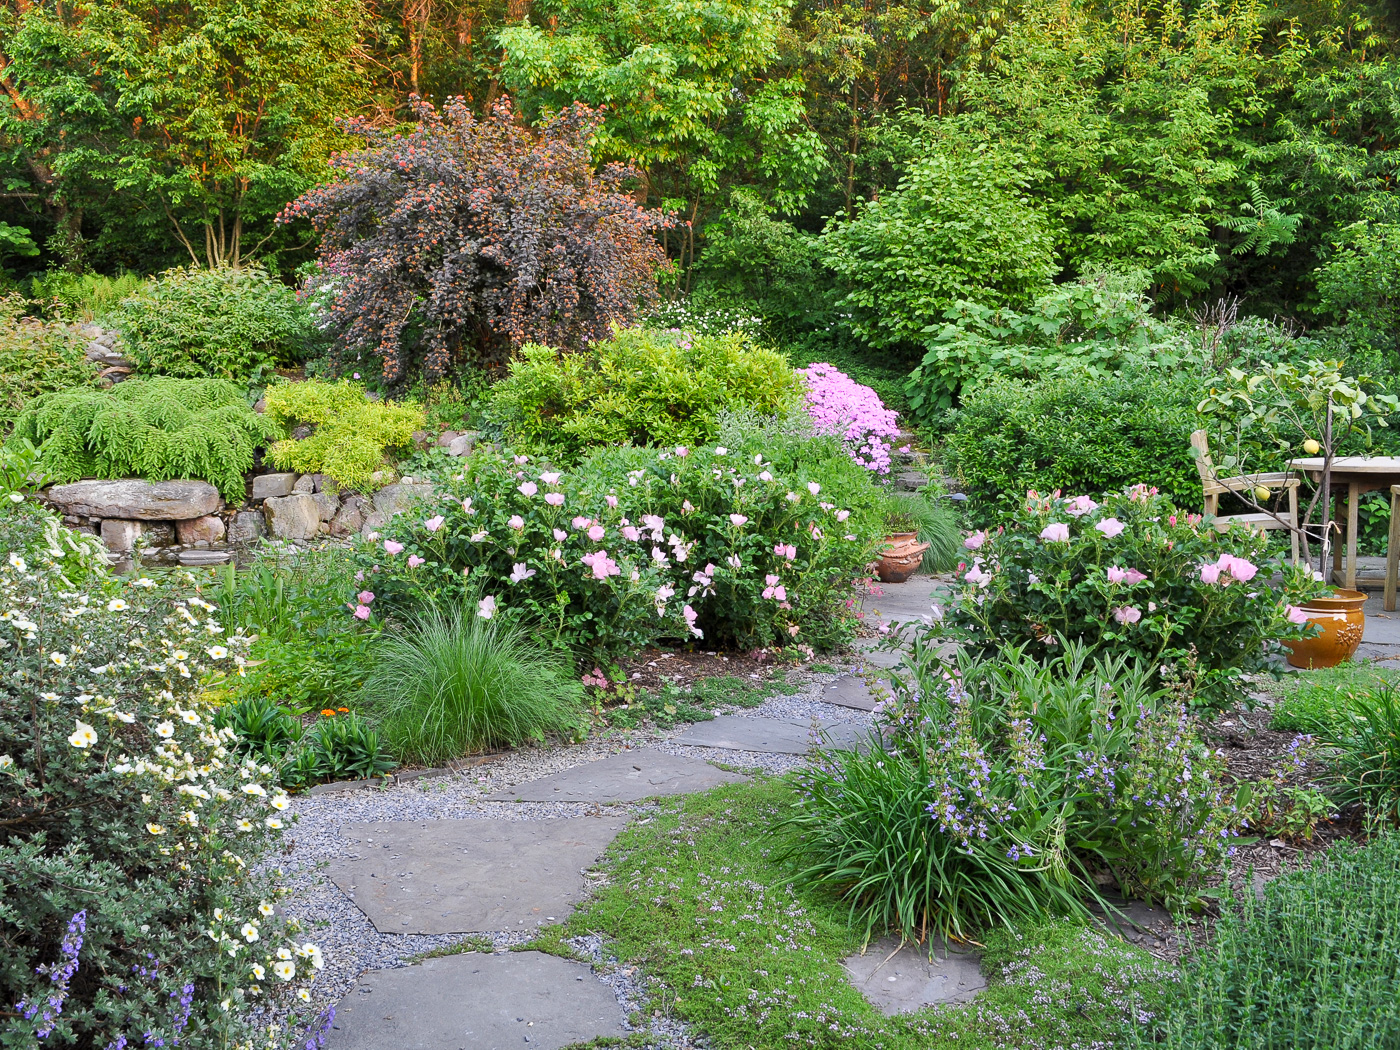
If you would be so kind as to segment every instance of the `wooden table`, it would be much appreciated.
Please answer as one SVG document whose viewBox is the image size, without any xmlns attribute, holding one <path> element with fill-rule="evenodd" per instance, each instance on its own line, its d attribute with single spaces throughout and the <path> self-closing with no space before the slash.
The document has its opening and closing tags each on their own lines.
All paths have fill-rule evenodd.
<svg viewBox="0 0 1400 1050">
<path fill-rule="evenodd" d="M 1355 589 L 1359 498 L 1363 493 L 1380 490 L 1389 491 L 1391 484 L 1400 484 L 1400 457 L 1373 457 L 1350 456 L 1333 458 L 1330 481 L 1335 493 L 1344 485 L 1346 489 L 1346 546 L 1344 588 Z M 1322 457 L 1295 459 L 1291 467 L 1305 473 L 1316 483 L 1321 481 L 1324 461 Z M 1333 577 L 1337 574 L 1342 552 L 1340 546 L 1335 546 L 1333 556 Z"/>
</svg>

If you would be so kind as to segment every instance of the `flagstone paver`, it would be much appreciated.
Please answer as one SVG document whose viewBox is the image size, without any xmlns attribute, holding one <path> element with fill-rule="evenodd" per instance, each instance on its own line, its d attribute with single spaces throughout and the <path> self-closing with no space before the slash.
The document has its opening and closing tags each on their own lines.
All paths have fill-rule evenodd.
<svg viewBox="0 0 1400 1050">
<path fill-rule="evenodd" d="M 873 711 L 878 699 L 862 678 L 855 675 L 846 675 L 822 687 L 819 697 L 827 703 L 860 711 Z M 876 689 L 882 694 L 884 690 Z"/>
<path fill-rule="evenodd" d="M 723 715 L 710 721 L 695 723 L 673 738 L 676 743 L 733 750 L 782 754 L 804 754 L 814 746 L 852 748 L 862 743 L 867 733 L 864 727 L 853 724 L 823 721 L 820 725 L 821 739 L 815 738 L 813 722 L 738 715 Z"/>
<path fill-rule="evenodd" d="M 623 1012 L 612 989 L 592 975 L 589 966 L 533 951 L 495 954 L 472 953 L 428 960 L 413 966 L 366 973 L 336 1007 L 335 1024 L 326 1041 L 327 1050 L 553 1050 L 602 1037 L 624 1036 Z"/>
<path fill-rule="evenodd" d="M 898 937 L 888 937 L 869 945 L 865 953 L 851 956 L 843 960 L 849 981 L 875 1006 L 887 1015 L 911 1012 L 930 1005 L 967 1002 L 986 988 L 987 983 L 980 970 L 980 953 L 951 946 L 941 941 L 931 946 L 899 941 Z"/>
<path fill-rule="evenodd" d="M 653 749 L 631 749 L 601 760 L 587 763 L 494 793 L 486 798 L 497 801 L 552 802 L 635 802 L 646 798 L 704 791 L 723 784 L 744 781 L 746 777 L 725 771 L 698 759 L 667 754 Z"/>
<path fill-rule="evenodd" d="M 444 934 L 506 930 L 566 917 L 585 891 L 582 870 L 592 866 L 620 829 L 623 821 L 605 816 L 519 822 L 499 820 L 448 820 L 346 824 L 341 833 L 359 843 L 359 858 L 333 866 L 331 880 L 352 899 L 381 933 Z"/>
</svg>

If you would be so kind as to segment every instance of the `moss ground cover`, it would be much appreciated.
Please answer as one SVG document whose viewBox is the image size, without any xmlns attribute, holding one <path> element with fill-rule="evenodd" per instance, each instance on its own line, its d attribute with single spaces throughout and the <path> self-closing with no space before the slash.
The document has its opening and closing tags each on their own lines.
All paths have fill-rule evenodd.
<svg viewBox="0 0 1400 1050">
<path fill-rule="evenodd" d="M 602 933 L 623 965 L 640 965 L 654 984 L 652 1008 L 695 1025 L 717 1050 L 855 1046 L 891 1050 L 984 1047 L 1041 1048 L 1096 1045 L 1112 1039 L 1127 1016 L 1134 995 L 1145 1009 L 1157 999 L 1171 974 L 1145 953 L 1083 925 L 1060 923 L 985 934 L 983 968 L 992 986 L 972 1004 L 887 1019 L 845 980 L 841 959 L 862 947 L 838 903 L 791 886 L 777 858 L 786 842 L 765 830 L 777 826 L 791 802 L 793 789 L 786 781 L 758 781 L 668 802 L 650 819 L 636 822 L 618 837 L 604 862 L 609 884 L 565 925 L 564 936 Z"/>
</svg>

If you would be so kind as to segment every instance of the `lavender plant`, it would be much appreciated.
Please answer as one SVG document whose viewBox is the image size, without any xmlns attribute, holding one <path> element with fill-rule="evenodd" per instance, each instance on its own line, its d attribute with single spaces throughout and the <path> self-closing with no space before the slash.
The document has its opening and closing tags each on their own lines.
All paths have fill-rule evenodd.
<svg viewBox="0 0 1400 1050">
<path fill-rule="evenodd" d="M 80 580 L 32 536 L 45 531 L 32 516 L 0 513 L 0 807 L 0 945 L 0 1009 L 10 1014 L 0 1029 L 0 1046 L 228 1047 L 248 1034 L 250 1016 L 270 1000 L 295 1007 L 295 996 L 322 965 L 321 950 L 274 914 L 280 888 L 258 861 L 277 845 L 289 803 L 269 767 L 233 754 L 233 732 L 216 729 L 199 683 L 211 675 L 240 673 L 247 639 L 224 630 L 188 575 L 120 580 L 96 568 Z"/>
<path fill-rule="evenodd" d="M 891 927 L 919 941 L 934 933 L 964 938 L 981 928 L 1059 915 L 1084 915 L 1101 878 L 1128 892 L 1182 906 L 1224 863 L 1238 816 L 1233 794 L 1221 784 L 1222 765 L 1202 743 L 1179 691 L 1153 685 L 1150 670 L 1121 656 L 1089 661 L 1086 646 L 1069 642 L 1062 656 L 1044 665 L 1014 647 L 993 662 L 964 654 L 949 665 L 924 652 L 916 674 L 876 710 L 882 745 L 865 751 L 833 752 L 802 773 L 802 798 L 787 825 L 803 834 L 798 878 L 833 889 L 847 899 L 852 920 L 873 936 Z"/>
</svg>

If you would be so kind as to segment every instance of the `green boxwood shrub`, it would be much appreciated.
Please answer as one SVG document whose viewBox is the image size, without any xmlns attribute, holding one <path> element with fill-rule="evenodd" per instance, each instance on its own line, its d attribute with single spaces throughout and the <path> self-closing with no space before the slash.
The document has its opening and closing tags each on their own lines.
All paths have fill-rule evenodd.
<svg viewBox="0 0 1400 1050">
<path fill-rule="evenodd" d="M 543 346 L 525 346 L 507 378 L 494 388 L 494 406 L 512 442 L 519 448 L 571 463 L 593 447 L 622 445 L 693 446 L 715 441 L 718 416 L 724 409 L 747 408 L 766 413 L 783 413 L 801 402 L 801 382 L 780 353 L 750 344 L 741 334 L 712 336 L 676 331 L 624 329 L 584 353 L 564 354 Z"/>
<path fill-rule="evenodd" d="M 188 378 L 212 376 L 231 379 L 264 378 L 277 366 L 302 359 L 318 333 L 310 313 L 298 299 L 296 293 L 256 265 L 235 269 L 175 269 L 166 272 L 120 304 L 110 317 L 125 338 L 127 351 L 141 372 Z"/>
<path fill-rule="evenodd" d="M 263 766 L 232 755 L 233 733 L 216 731 L 200 683 L 241 663 L 247 639 L 233 632 L 213 634 L 215 607 L 199 597 L 188 574 L 123 580 L 97 569 L 79 582 L 62 578 L 55 560 L 33 544 L 32 523 L 0 508 L 0 881 L 0 999 L 6 1011 L 0 1046 L 178 1046 L 208 1050 L 266 1038 L 266 1016 L 255 1033 L 250 1021 L 255 1008 L 296 1008 L 295 991 L 322 966 L 321 953 L 274 913 L 281 891 L 271 866 L 259 863 L 278 847 L 288 802 Z M 295 1028 L 295 1011 L 279 1024 Z"/>
<path fill-rule="evenodd" d="M 312 380 L 296 383 L 278 383 L 266 391 L 266 413 L 271 420 L 291 426 L 299 423 L 315 427 L 309 438 L 280 440 L 269 448 L 269 458 L 279 469 L 328 475 L 342 487 L 362 490 L 370 486 L 371 475 L 382 467 L 387 450 L 409 446 L 413 433 L 425 426 L 425 411 L 415 402 L 384 403 L 366 400 L 364 389 L 346 380 L 335 382 Z"/>
<path fill-rule="evenodd" d="M 1023 504 L 1027 491 L 1100 494 L 1138 483 L 1156 487 L 1179 507 L 1200 508 L 1203 498 L 1198 470 L 1190 452 L 1190 435 L 1198 426 L 1195 407 L 1201 392 L 1198 378 L 1184 373 L 1174 376 L 1153 369 L 1101 376 L 1053 377 L 1033 382 L 991 376 L 966 395 L 946 444 L 950 462 L 969 497 L 969 514 L 978 523 L 995 523 Z"/>
<path fill-rule="evenodd" d="M 855 624 L 847 605 L 883 532 L 883 496 L 834 438 L 774 449 L 775 455 L 700 447 L 677 452 L 625 448 L 598 453 L 571 469 L 555 470 L 523 459 L 479 453 L 471 457 L 460 480 L 448 480 L 436 500 L 395 518 L 359 551 L 370 601 L 361 604 L 363 617 L 434 603 L 478 607 L 483 615 L 530 622 L 582 656 L 635 651 L 663 639 L 682 641 L 703 636 L 706 645 L 766 646 L 796 643 L 823 649 L 847 640 Z"/>
<path fill-rule="evenodd" d="M 71 388 L 37 397 L 16 421 L 14 436 L 44 446 L 40 465 L 58 482 L 87 478 L 202 479 L 216 486 L 227 501 L 241 501 L 245 491 L 245 474 L 252 467 L 255 450 L 281 435 L 273 421 L 252 411 L 241 387 L 220 379 L 130 379 L 107 390 L 85 387 Z"/>
</svg>

